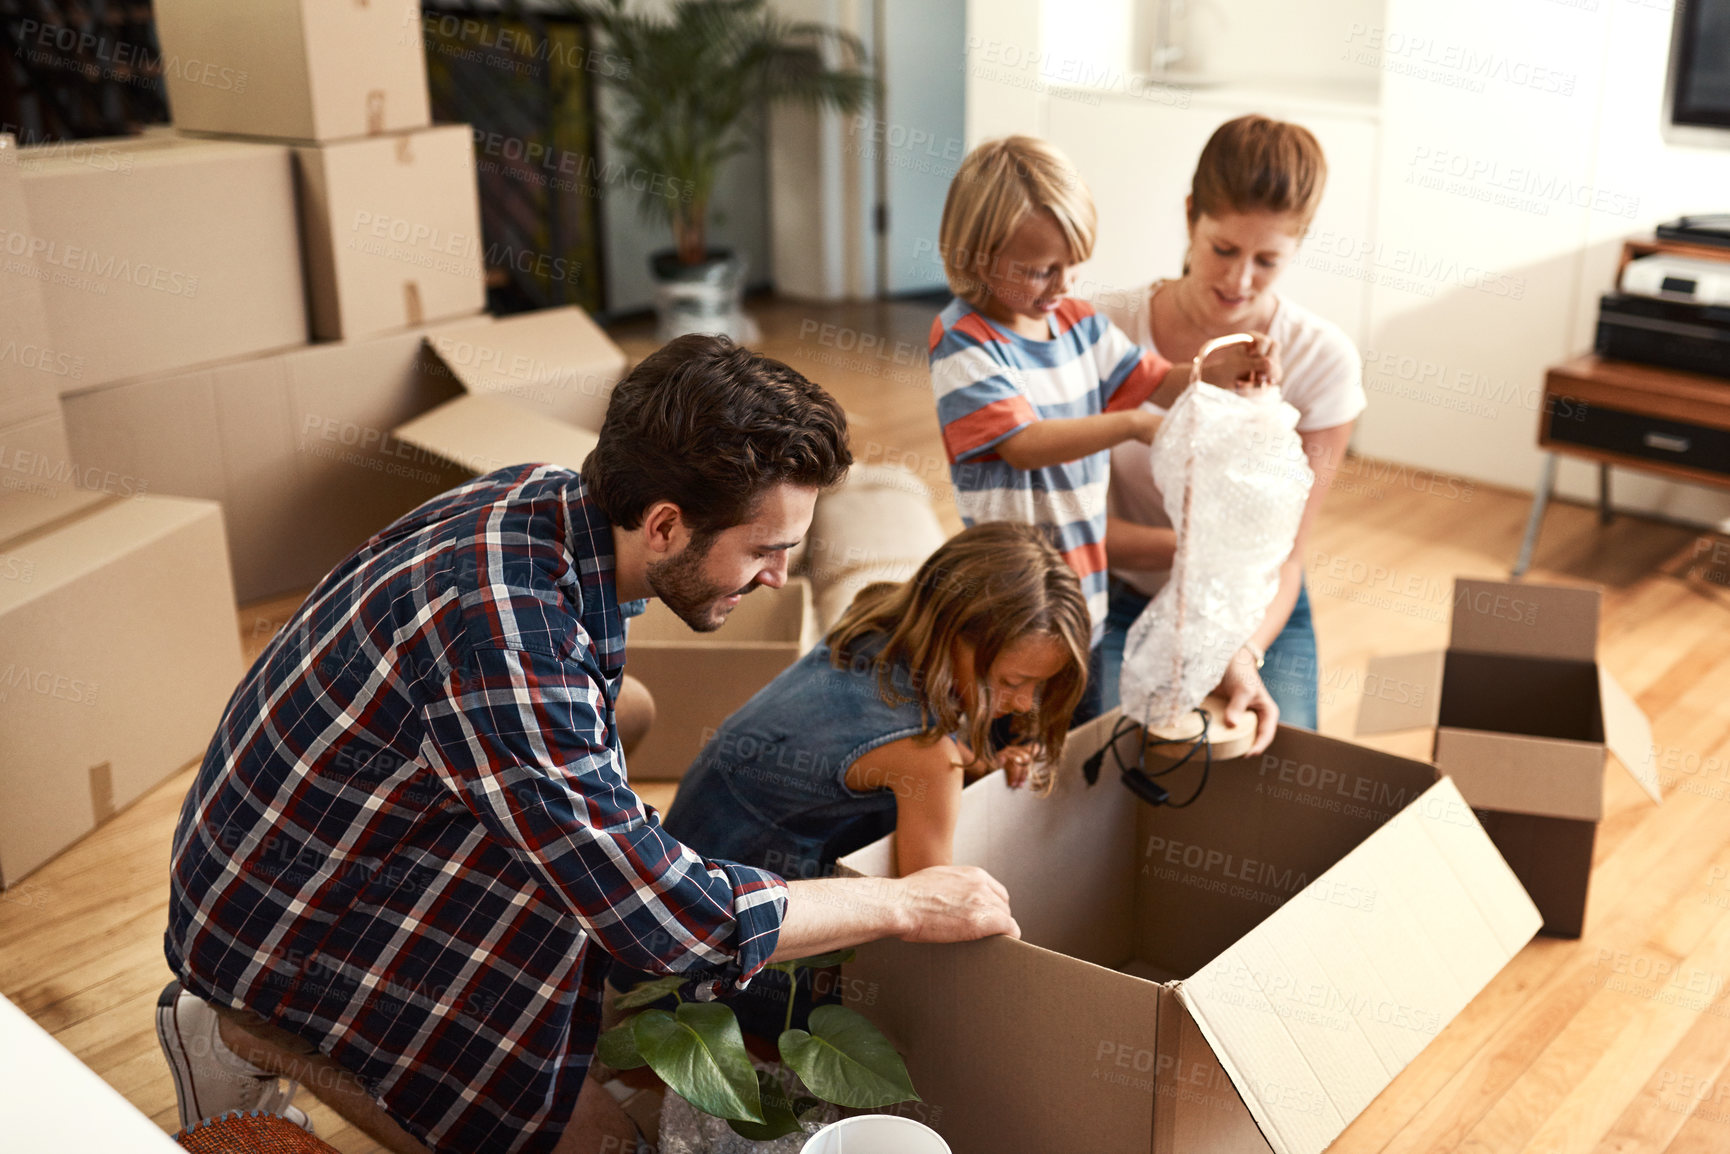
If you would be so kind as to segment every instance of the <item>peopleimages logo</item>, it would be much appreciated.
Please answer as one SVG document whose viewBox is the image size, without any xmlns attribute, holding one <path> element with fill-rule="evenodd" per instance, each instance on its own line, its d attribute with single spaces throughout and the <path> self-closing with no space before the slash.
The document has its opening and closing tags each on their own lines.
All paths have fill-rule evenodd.
<svg viewBox="0 0 1730 1154">
<path fill-rule="evenodd" d="M 105 282 L 130 284 L 175 296 L 196 297 L 200 278 L 147 261 L 135 261 L 128 257 L 10 230 L 0 227 L 0 253 L 17 258 L 27 258 L 39 264 L 94 278 L 86 287 L 105 294 Z"/>
<path fill-rule="evenodd" d="M 90 79 L 99 78 L 146 87 L 153 85 L 158 74 L 216 90 L 244 93 L 250 74 L 209 61 L 153 54 L 143 45 L 119 40 L 63 24 L 47 24 L 27 18 L 18 24 L 17 55 L 33 64 L 77 70 Z"/>
<path fill-rule="evenodd" d="M 82 379 L 84 357 L 56 351 L 35 344 L 14 339 L 0 347 L 0 364 L 13 363 L 25 368 L 73 379 Z M 3 270 L 10 274 L 16 271 L 8 264 Z"/>
</svg>

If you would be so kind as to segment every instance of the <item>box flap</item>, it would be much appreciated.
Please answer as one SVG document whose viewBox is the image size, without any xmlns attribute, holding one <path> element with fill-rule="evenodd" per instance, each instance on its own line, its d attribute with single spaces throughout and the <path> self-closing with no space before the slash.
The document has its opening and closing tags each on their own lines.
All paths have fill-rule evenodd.
<svg viewBox="0 0 1730 1154">
<path fill-rule="evenodd" d="M 428 334 L 427 344 L 467 391 L 477 394 L 503 396 L 522 406 L 594 431 L 600 430 L 613 385 L 626 370 L 627 356 L 581 308 L 570 306 L 521 314 L 495 320 L 490 318 L 440 327 Z"/>
<path fill-rule="evenodd" d="M 1176 988 L 1276 1154 L 1320 1154 L 1425 1045 L 1480 991 L 1539 928 L 1540 916 L 1450 780 L 1444 778 L 1219 957 Z"/>
<path fill-rule="evenodd" d="M 1115 710 L 1070 732 L 1051 794 L 1044 797 L 1008 786 L 1001 770 L 987 775 L 964 790 L 954 838 L 954 863 L 982 867 L 1005 886 L 1025 941 L 1066 956 L 1106 966 L 1118 966 L 1133 954 L 1136 815 L 1140 804 L 1131 793 L 1106 778 L 1089 788 L 1081 765 L 1108 741 L 1122 715 Z M 840 859 L 842 870 L 877 876 L 894 876 L 894 834 Z M 1126 761 L 1134 759 L 1140 730 L 1122 734 L 1119 747 Z M 1064 862 L 1063 871 L 1054 872 L 1052 862 Z"/>
<path fill-rule="evenodd" d="M 576 470 L 599 441 L 594 433 L 533 412 L 494 396 L 469 395 L 454 399 L 392 430 L 394 437 L 434 453 L 480 475 L 508 465 L 527 463 L 549 463 Z"/>
<path fill-rule="evenodd" d="M 1355 733 L 1365 735 L 1433 727 L 1437 724 L 1445 654 L 1439 650 L 1371 658 L 1365 674 Z"/>
<path fill-rule="evenodd" d="M 1603 753 L 1600 744 L 1445 726 L 1437 731 L 1434 760 L 1439 770 L 1454 780 L 1462 795 L 1473 808 L 1597 822 L 1602 816 Z"/>
<path fill-rule="evenodd" d="M 1450 648 L 1473 652 L 1591 662 L 1595 659 L 1600 601 L 1597 590 L 1462 578 L 1455 581 L 1450 640 Z"/>
<path fill-rule="evenodd" d="M 1074 1154 L 1078 1151 L 1150 1154 L 1156 1093 L 1167 1094 L 1166 1073 L 1156 1068 L 1162 990 L 1156 985 L 1002 936 L 955 944 L 916 944 L 889 938 L 860 946 L 837 988 L 848 1005 L 868 1017 L 903 1055 L 922 1100 L 897 1108 L 937 1129 L 957 1154 Z"/>
<path fill-rule="evenodd" d="M 1661 803 L 1662 798 L 1652 735 L 1649 721 L 1632 697 L 1601 664 L 1598 669 L 1606 746 L 1652 801 Z"/>
</svg>

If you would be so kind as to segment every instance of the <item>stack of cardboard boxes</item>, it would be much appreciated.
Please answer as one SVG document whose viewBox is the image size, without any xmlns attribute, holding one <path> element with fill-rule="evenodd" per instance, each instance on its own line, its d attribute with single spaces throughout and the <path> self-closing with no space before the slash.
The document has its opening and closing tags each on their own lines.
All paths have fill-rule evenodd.
<svg viewBox="0 0 1730 1154">
<path fill-rule="evenodd" d="M 92 211 L 76 187 L 62 187 L 69 153 L 31 165 L 11 137 L 0 137 L 0 399 L 0 887 L 11 885 L 201 751 L 242 669 L 221 511 L 213 502 L 144 495 L 139 478 L 83 466 L 70 455 L 59 395 L 121 360 L 140 335 L 132 310 L 147 314 L 142 327 L 169 326 L 177 339 L 197 340 L 196 328 L 179 327 L 154 294 L 190 299 L 172 258 L 148 241 L 117 242 L 108 219 L 95 213 L 80 229 L 72 226 L 77 213 Z M 227 329 L 214 340 L 270 339 L 273 321 L 233 307 L 232 298 L 210 302 Z M 220 170 L 231 159 L 213 151 L 203 159 Z M 154 178 L 148 164 L 138 164 L 143 188 Z M 104 313 L 115 321 L 110 329 L 95 322 Z"/>
<path fill-rule="evenodd" d="M 431 126 L 417 5 L 321 5 L 279 0 L 242 13 L 200 0 L 166 0 L 155 8 L 164 53 L 206 64 L 166 76 L 176 129 L 115 143 L 113 152 L 136 161 L 121 172 L 62 165 L 61 189 L 40 188 L 44 203 L 77 190 L 79 205 L 63 211 L 68 243 L 100 220 L 111 249 L 145 246 L 183 290 L 145 292 L 149 305 L 77 298 L 60 314 L 107 345 L 65 400 L 70 447 L 75 460 L 143 480 L 152 490 L 219 500 L 227 516 L 236 589 L 243 601 L 308 587 L 372 532 L 464 476 L 441 460 L 401 449 L 389 435 L 394 426 L 457 394 L 456 386 L 421 363 L 426 325 L 480 317 L 485 301 L 478 205 L 468 129 Z"/>
<path fill-rule="evenodd" d="M 341 557 L 414 505 L 474 474 L 533 459 L 580 466 L 625 357 L 579 309 L 554 310 L 496 323 L 484 314 L 484 261 L 469 128 L 431 125 L 418 4 L 269 0 L 241 11 L 205 0 L 159 0 L 155 13 L 165 54 L 190 63 L 167 76 L 175 126 L 124 139 L 22 148 L 0 136 L 0 654 L 0 886 L 11 884 L 202 751 L 242 670 L 233 604 L 310 587 Z M 447 433 L 420 443 L 394 435 L 404 422 L 439 417 Z"/>
</svg>

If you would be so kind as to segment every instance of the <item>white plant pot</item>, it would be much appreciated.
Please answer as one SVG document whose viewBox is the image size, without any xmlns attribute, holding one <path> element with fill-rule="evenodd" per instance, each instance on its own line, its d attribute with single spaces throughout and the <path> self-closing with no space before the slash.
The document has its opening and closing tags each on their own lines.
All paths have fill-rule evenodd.
<svg viewBox="0 0 1730 1154">
<path fill-rule="evenodd" d="M 864 1115 L 842 1120 L 817 1131 L 803 1146 L 800 1154 L 951 1154 L 950 1147 L 934 1130 L 914 1120 L 894 1115 Z"/>
<path fill-rule="evenodd" d="M 663 343 L 685 334 L 700 333 L 724 335 L 739 343 L 750 343 L 760 335 L 757 326 L 743 311 L 742 300 L 748 270 L 745 258 L 735 253 L 667 276 L 656 268 L 655 302 L 657 317 L 657 340 Z"/>
</svg>

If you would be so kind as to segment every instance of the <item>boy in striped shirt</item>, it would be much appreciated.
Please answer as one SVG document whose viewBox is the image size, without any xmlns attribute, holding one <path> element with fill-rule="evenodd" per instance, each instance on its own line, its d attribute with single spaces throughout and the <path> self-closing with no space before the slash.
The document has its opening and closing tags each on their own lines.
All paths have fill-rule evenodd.
<svg viewBox="0 0 1730 1154">
<path fill-rule="evenodd" d="M 1140 407 L 1158 390 L 1169 399 L 1188 384 L 1189 371 L 1137 346 L 1088 303 L 1068 297 L 1071 269 L 1092 255 L 1096 218 L 1091 196 L 1067 158 L 1043 140 L 1014 136 L 981 145 L 966 157 L 948 191 L 939 237 L 947 281 L 955 296 L 934 321 L 929 341 L 932 381 L 959 511 L 966 525 L 1008 519 L 1050 526 L 1081 580 L 1093 620 L 1094 667 L 1075 725 L 1098 713 L 1097 657 L 1107 609 L 1106 494 L 1110 448 L 1131 438 L 1150 444 L 1162 418 Z M 1224 350 L 1207 364 L 1207 378 L 1223 386 L 1274 372 L 1265 341 Z"/>
</svg>

